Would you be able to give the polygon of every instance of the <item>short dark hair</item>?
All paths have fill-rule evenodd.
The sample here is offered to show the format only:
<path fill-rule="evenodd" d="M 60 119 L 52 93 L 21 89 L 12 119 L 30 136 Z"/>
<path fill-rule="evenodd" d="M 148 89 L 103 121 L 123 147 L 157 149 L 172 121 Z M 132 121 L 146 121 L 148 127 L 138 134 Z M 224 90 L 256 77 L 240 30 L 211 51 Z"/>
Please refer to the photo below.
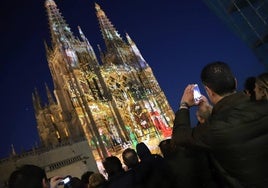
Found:
<path fill-rule="evenodd" d="M 170 137 L 169 139 L 163 140 L 159 143 L 159 147 L 162 154 L 164 158 L 166 158 L 171 157 L 173 150 L 172 145 Z"/>
<path fill-rule="evenodd" d="M 236 80 L 230 68 L 227 63 L 219 61 L 215 61 L 206 65 L 203 69 L 201 73 L 201 79 L 203 84 L 212 90 L 219 95 L 222 96 L 226 94 L 234 92 L 236 89 Z"/>
<path fill-rule="evenodd" d="M 28 164 L 27 164 L 20 167 L 16 170 L 12 172 L 9 178 L 8 183 L 8 188 L 42 188 L 43 186 L 43 181 L 44 177 L 46 180 L 47 178 L 45 171 L 41 168 L 37 166 Z"/>
<path fill-rule="evenodd" d="M 249 94 L 250 95 L 250 99 L 253 101 L 255 101 L 256 97 L 255 99 L 255 89 L 254 91 L 255 87 L 256 77 L 254 76 L 249 76 L 251 77 L 247 77 L 244 83 L 244 92 Z"/>
<path fill-rule="evenodd" d="M 136 166 L 139 162 L 138 156 L 135 150 L 130 148 L 128 148 L 124 150 L 122 154 L 122 156 L 124 163 L 128 168 L 132 168 Z"/>
<path fill-rule="evenodd" d="M 115 156 L 108 156 L 110 157 L 106 157 L 104 161 L 102 163 L 104 168 L 108 175 L 108 178 L 110 178 L 115 175 L 122 172 L 123 170 L 124 172 L 123 166 L 122 168 L 122 164 L 119 158 Z"/>
<path fill-rule="evenodd" d="M 90 183 L 89 182 L 89 177 L 95 172 L 91 171 L 88 171 L 84 172 L 81 176 L 81 181 L 82 181 L 86 184 Z"/>
<path fill-rule="evenodd" d="M 147 146 L 144 142 L 141 142 L 136 145 L 136 150 L 139 157 L 141 161 L 145 160 L 146 158 L 150 158 L 152 154 L 151 153 L 151 152 Z"/>
<path fill-rule="evenodd" d="M 247 77 L 244 83 L 244 89 L 248 90 L 249 92 L 254 91 L 255 85 L 256 77 L 252 76 L 248 77 Z"/>

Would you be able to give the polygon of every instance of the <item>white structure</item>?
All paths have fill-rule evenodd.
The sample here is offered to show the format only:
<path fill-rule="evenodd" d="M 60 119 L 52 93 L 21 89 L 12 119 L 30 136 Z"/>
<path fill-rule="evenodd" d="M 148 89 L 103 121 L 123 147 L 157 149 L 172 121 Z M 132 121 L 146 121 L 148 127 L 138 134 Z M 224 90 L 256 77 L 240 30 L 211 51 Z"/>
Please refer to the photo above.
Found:
<path fill-rule="evenodd" d="M 45 169 L 48 178 L 53 176 L 58 175 L 62 176 L 69 175 L 80 178 L 83 173 L 87 171 L 92 171 L 97 172 L 98 170 L 97 165 L 89 146 L 87 141 L 83 140 L 78 142 L 61 144 L 60 146 L 52 148 L 33 150 L 29 152 L 25 152 L 21 155 L 15 155 L 5 159 L 0 159 L 0 188 L 6 188 L 6 184 L 11 173 L 18 167 L 24 164 L 31 164 L 39 166 Z"/>

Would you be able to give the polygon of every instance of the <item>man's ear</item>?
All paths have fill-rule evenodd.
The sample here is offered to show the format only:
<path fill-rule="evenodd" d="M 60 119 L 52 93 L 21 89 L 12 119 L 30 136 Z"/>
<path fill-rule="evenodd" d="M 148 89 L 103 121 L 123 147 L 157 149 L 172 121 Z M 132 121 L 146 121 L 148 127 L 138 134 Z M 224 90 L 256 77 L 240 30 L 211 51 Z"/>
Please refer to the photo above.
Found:
<path fill-rule="evenodd" d="M 46 178 L 43 178 L 42 180 L 42 184 L 43 188 L 49 188 L 50 187 L 49 182 Z"/>
<path fill-rule="evenodd" d="M 209 99 L 209 101 L 213 104 L 215 104 L 215 92 L 211 90 L 211 89 L 206 86 L 205 85 L 205 90 Z"/>
<path fill-rule="evenodd" d="M 204 86 L 206 92 L 209 98 L 212 96 L 212 91 L 210 90 L 211 89 L 206 86 Z"/>

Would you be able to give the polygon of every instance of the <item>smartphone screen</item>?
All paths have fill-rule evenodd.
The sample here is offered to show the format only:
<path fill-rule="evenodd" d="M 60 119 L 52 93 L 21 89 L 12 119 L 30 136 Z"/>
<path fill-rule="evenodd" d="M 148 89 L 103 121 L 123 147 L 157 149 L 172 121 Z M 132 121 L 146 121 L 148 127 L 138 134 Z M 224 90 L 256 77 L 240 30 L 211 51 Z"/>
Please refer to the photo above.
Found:
<path fill-rule="evenodd" d="M 194 99 L 195 103 L 197 103 L 201 98 L 201 94 L 197 83 L 196 85 L 195 83 L 193 91 Z"/>
<path fill-rule="evenodd" d="M 70 182 L 70 177 L 67 177 L 63 179 L 63 183 L 66 184 Z"/>
<path fill-rule="evenodd" d="M 64 185 L 69 183 L 71 179 L 71 176 L 66 176 L 65 178 L 60 181 L 58 185 Z"/>

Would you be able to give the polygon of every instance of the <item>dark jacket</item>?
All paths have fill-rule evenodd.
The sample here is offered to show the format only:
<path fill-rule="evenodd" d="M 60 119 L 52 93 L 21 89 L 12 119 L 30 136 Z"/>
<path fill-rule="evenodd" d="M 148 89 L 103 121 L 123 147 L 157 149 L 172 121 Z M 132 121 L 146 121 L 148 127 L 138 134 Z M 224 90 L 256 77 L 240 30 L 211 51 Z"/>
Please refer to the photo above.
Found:
<path fill-rule="evenodd" d="M 182 109 L 177 112 L 174 122 L 173 133 L 172 140 L 178 145 L 194 145 L 209 151 L 213 165 L 217 170 L 223 180 L 227 185 L 227 187 L 268 187 L 268 101 L 252 102 L 243 93 L 238 93 L 225 97 L 214 106 L 211 116 L 207 123 L 203 125 L 190 129 L 190 121 L 189 110 L 185 109 Z"/>

